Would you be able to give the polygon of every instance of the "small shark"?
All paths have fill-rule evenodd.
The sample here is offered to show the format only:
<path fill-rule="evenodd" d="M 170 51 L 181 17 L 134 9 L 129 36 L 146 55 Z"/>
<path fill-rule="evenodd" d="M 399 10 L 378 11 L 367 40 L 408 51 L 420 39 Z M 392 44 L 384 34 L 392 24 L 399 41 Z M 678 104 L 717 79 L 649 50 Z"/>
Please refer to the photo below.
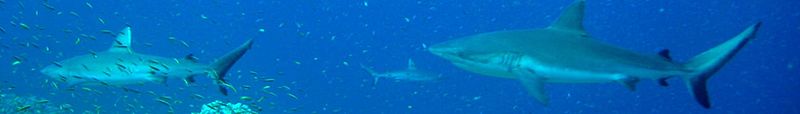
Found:
<path fill-rule="evenodd" d="M 546 28 L 542 29 L 514 30 L 483 33 L 452 40 L 431 46 L 428 50 L 432 53 L 449 61 L 457 67 L 472 72 L 484 75 L 519 80 L 533 97 L 546 106 L 549 100 L 544 89 L 544 83 L 601 83 L 618 82 L 631 90 L 635 90 L 635 84 L 641 79 L 657 79 L 662 86 L 668 85 L 665 80 L 671 77 L 679 77 L 683 79 L 690 92 L 701 106 L 705 108 L 710 108 L 710 102 L 706 86 L 707 80 L 727 63 L 739 51 L 750 41 L 755 38 L 760 22 L 748 27 L 741 33 L 729 40 L 698 55 L 686 62 L 678 62 L 672 61 L 667 50 L 662 51 L 657 55 L 641 54 L 603 43 L 593 38 L 585 32 L 583 26 L 584 0 L 577 0 L 569 6 L 553 24 Z"/>
<path fill-rule="evenodd" d="M 413 60 L 412 59 L 408 59 L 408 65 L 406 69 L 379 73 L 370 68 L 365 66 L 366 65 L 361 65 L 362 69 L 366 70 L 370 75 L 374 77 L 374 83 L 372 84 L 377 84 L 379 78 L 390 78 L 399 80 L 420 81 L 430 81 L 439 79 L 442 77 L 439 75 L 435 75 L 432 73 L 420 70 L 418 70 Z"/>
<path fill-rule="evenodd" d="M 245 54 L 251 47 L 252 43 L 252 39 L 248 40 L 242 45 L 210 64 L 204 64 L 198 63 L 196 58 L 191 55 L 181 59 L 175 58 L 169 58 L 137 53 L 132 50 L 131 45 L 131 32 L 130 27 L 125 27 L 121 32 L 116 35 L 116 39 L 108 51 L 98 52 L 93 52 L 89 54 L 77 56 L 51 64 L 40 71 L 50 77 L 67 83 L 72 86 L 77 85 L 110 85 L 115 86 L 135 84 L 142 84 L 150 82 L 154 82 L 165 83 L 166 79 L 171 78 L 183 79 L 188 84 L 194 82 L 194 76 L 201 75 L 205 75 L 214 80 L 222 94 L 227 95 L 227 91 L 226 87 L 232 89 L 236 92 L 234 88 L 224 80 L 224 76 L 237 60 Z"/>

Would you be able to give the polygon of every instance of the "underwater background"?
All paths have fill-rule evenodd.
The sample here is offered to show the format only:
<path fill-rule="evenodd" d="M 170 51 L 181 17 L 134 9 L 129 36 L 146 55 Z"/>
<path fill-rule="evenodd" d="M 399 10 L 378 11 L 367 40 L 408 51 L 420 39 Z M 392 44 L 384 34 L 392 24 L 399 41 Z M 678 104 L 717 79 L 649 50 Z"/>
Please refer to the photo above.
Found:
<path fill-rule="evenodd" d="M 293 113 L 412 114 L 443 113 L 490 114 L 539 113 L 800 113 L 800 45 L 800 1 L 794 0 L 587 0 L 584 24 L 589 34 L 604 42 L 642 53 L 655 53 L 662 49 L 670 49 L 676 61 L 683 61 L 738 34 L 746 27 L 759 21 L 764 22 L 756 38 L 710 80 L 708 88 L 711 97 L 712 109 L 704 109 L 695 102 L 680 79 L 669 79 L 670 87 L 661 87 L 653 80 L 644 80 L 638 84 L 638 91 L 632 92 L 616 83 L 598 84 L 547 84 L 546 88 L 551 98 L 550 106 L 543 106 L 527 93 L 518 81 L 484 76 L 459 69 L 426 51 L 426 47 L 437 43 L 479 33 L 504 30 L 543 28 L 551 23 L 572 0 L 288 0 L 266 1 L 210 0 L 195 1 L 183 0 L 0 0 L 0 104 L 0 113 L 36 113 L 40 111 L 55 113 L 179 113 L 201 112 L 201 105 L 218 100 L 225 102 L 246 104 L 260 113 Z M 231 70 L 226 79 L 239 90 L 224 97 L 208 77 L 198 77 L 197 83 L 188 86 L 181 80 L 173 79 L 164 84 L 153 83 L 120 87 L 104 86 L 71 86 L 54 80 L 38 72 L 43 67 L 67 58 L 107 49 L 115 37 L 105 31 L 117 32 L 126 26 L 132 26 L 133 50 L 139 53 L 178 58 L 194 53 L 203 63 L 207 63 L 235 48 L 247 39 L 255 38 L 255 45 Z M 382 80 L 375 85 L 369 73 L 360 68 L 360 63 L 380 71 L 404 69 L 408 58 L 414 59 L 418 68 L 441 74 L 443 79 L 427 82 Z"/>

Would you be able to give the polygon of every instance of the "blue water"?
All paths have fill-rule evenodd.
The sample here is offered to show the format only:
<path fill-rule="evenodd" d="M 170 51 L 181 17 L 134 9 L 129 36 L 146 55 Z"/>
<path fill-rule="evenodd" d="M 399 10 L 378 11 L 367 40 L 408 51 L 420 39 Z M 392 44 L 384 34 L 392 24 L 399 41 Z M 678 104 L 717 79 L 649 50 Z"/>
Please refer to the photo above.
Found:
<path fill-rule="evenodd" d="M 550 106 L 544 106 L 528 95 L 517 81 L 484 76 L 458 69 L 448 62 L 425 51 L 425 47 L 444 41 L 478 33 L 503 30 L 539 28 L 548 26 L 571 1 L 567 0 L 369 0 L 365 1 L 323 0 L 237 1 L 220 0 L 198 1 L 123 0 L 119 1 L 57 0 L 4 0 L 0 6 L 0 26 L 6 30 L 0 34 L 0 93 L 36 97 L 49 100 L 48 105 L 70 104 L 75 113 L 167 113 L 169 107 L 156 101 L 159 96 L 169 96 L 176 113 L 199 112 L 201 105 L 215 100 L 244 103 L 261 108 L 260 113 L 342 113 L 365 114 L 396 113 L 400 114 L 457 113 L 511 114 L 516 113 L 800 113 L 800 56 L 797 52 L 800 48 L 800 1 L 792 0 L 650 0 L 646 1 L 588 0 L 586 6 L 585 26 L 590 35 L 608 43 L 643 53 L 654 53 L 661 49 L 670 49 L 676 61 L 683 61 L 737 34 L 749 25 L 760 21 L 765 22 L 755 39 L 709 81 L 712 109 L 704 109 L 695 102 L 679 79 L 668 80 L 673 86 L 661 87 L 654 81 L 646 80 L 638 84 L 638 91 L 631 92 L 618 84 L 548 84 L 546 88 L 551 98 Z M 200 77 L 195 85 L 187 86 L 180 80 L 169 80 L 166 84 L 126 85 L 143 93 L 127 92 L 117 87 L 99 86 L 76 86 L 74 90 L 63 83 L 56 83 L 58 88 L 44 81 L 55 81 L 37 71 L 45 66 L 70 57 L 107 49 L 114 38 L 100 30 L 118 31 L 125 26 L 133 26 L 133 49 L 140 53 L 179 58 L 192 53 L 203 62 L 209 62 L 251 38 L 257 39 L 254 46 L 231 70 L 226 79 L 240 90 L 236 93 L 222 97 L 208 78 Z M 433 82 L 416 82 L 383 80 L 375 86 L 370 76 L 357 65 L 362 64 L 372 66 L 379 70 L 405 69 L 407 58 L 413 58 L 420 69 L 441 73 L 446 78 Z M 240 96 L 265 97 L 261 102 L 239 100 Z M 270 86 L 274 96 L 261 91 L 263 86 Z M 15 55 L 23 59 L 21 64 L 11 65 Z M 82 38 L 80 34 L 95 36 L 97 40 Z M 20 22 L 28 25 L 30 30 L 22 29 Z M 193 94 L 203 95 L 203 99 L 192 98 Z M 276 79 L 267 83 L 262 79 Z M 286 94 L 297 95 L 297 100 Z M 185 41 L 189 47 L 182 45 L 180 41 Z M 45 2 L 55 9 L 46 8 Z"/>

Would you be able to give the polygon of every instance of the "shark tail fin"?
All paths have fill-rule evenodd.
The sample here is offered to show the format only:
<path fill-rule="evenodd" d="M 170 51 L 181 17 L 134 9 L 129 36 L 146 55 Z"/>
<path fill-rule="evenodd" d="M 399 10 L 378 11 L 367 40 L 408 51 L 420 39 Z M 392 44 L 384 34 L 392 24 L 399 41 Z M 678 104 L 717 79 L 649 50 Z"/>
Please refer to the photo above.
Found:
<path fill-rule="evenodd" d="M 380 77 L 379 78 L 376 74 L 378 73 L 373 70 L 373 69 L 366 66 L 362 64 L 360 64 L 360 67 L 366 71 L 372 76 L 373 76 L 374 80 L 373 85 L 377 85 L 378 81 Z"/>
<path fill-rule="evenodd" d="M 243 44 L 239 47 L 223 56 L 219 58 L 213 63 L 209 66 L 213 69 L 212 73 L 209 73 L 210 78 L 212 78 L 219 87 L 220 92 L 224 95 L 227 95 L 227 88 L 233 89 L 234 93 L 237 90 L 231 85 L 224 80 L 224 76 L 226 75 L 228 71 L 233 65 L 235 63 L 251 48 L 254 39 L 250 39 Z"/>
<path fill-rule="evenodd" d="M 684 76 L 683 78 L 690 92 L 698 103 L 705 108 L 710 108 L 710 102 L 706 86 L 707 80 L 726 64 L 739 51 L 750 41 L 755 38 L 757 32 L 761 22 L 752 25 L 736 36 L 731 39 L 692 58 L 684 65 L 688 70 L 693 71 L 688 75 Z"/>

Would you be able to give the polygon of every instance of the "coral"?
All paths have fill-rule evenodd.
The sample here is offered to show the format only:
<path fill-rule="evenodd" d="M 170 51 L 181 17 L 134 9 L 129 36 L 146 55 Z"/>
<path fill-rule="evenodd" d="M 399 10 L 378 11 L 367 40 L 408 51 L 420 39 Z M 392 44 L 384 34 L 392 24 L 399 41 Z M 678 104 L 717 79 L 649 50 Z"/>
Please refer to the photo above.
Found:
<path fill-rule="evenodd" d="M 239 103 L 233 104 L 229 103 L 225 103 L 218 100 L 204 105 L 203 104 L 201 112 L 197 113 L 191 113 L 194 114 L 256 114 L 258 113 L 254 111 L 248 107 L 248 105 L 243 104 Z"/>
<path fill-rule="evenodd" d="M 33 96 L 20 96 L 12 94 L 0 94 L 0 112 L 8 113 L 29 114 L 52 113 L 66 113 L 71 110 L 71 106 L 67 104 L 62 105 L 58 105 L 51 103 L 47 100 Z"/>

